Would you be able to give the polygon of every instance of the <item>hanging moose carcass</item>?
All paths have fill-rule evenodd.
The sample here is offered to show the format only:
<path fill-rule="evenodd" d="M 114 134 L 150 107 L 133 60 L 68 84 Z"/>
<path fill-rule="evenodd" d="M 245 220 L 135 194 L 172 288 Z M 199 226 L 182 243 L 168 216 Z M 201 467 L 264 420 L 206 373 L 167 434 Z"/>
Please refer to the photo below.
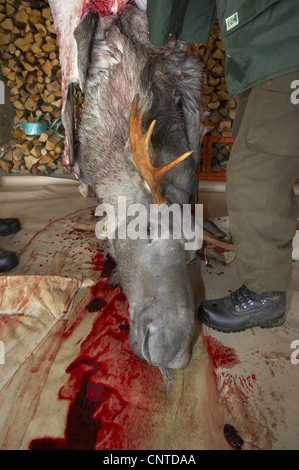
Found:
<path fill-rule="evenodd" d="M 93 2 L 86 8 L 79 22 L 65 21 L 72 37 L 66 53 L 66 32 L 63 25 L 63 15 L 58 13 L 62 2 L 50 0 L 59 42 L 62 68 L 63 108 L 63 121 L 66 132 L 66 149 L 64 163 L 67 170 L 76 173 L 83 184 L 92 187 L 98 199 L 115 208 L 116 218 L 120 218 L 118 202 L 120 196 L 125 197 L 128 205 L 138 203 L 149 210 L 152 205 L 194 205 L 196 201 L 199 167 L 199 148 L 202 135 L 201 112 L 202 69 L 197 59 L 187 55 L 177 43 L 158 48 L 149 42 L 146 13 L 132 4 L 124 5 L 114 14 L 100 15 Z M 184 236 L 152 239 L 153 222 L 145 217 L 142 222 L 148 236 L 137 239 L 114 237 L 110 240 L 111 255 L 115 259 L 120 284 L 129 302 L 130 322 L 129 344 L 139 357 L 161 368 L 182 369 L 188 365 L 195 326 L 194 315 L 194 298 L 187 270 L 190 253 L 184 246 Z M 74 130 L 74 122 L 71 89 L 71 81 L 78 81 L 84 94 L 85 104 L 77 134 Z"/>

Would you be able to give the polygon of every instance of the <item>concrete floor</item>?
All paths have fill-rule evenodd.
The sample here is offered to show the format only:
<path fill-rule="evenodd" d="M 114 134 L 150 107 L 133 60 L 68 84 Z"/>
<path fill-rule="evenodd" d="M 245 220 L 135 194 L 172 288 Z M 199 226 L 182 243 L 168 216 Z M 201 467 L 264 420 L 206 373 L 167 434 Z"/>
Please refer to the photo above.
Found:
<path fill-rule="evenodd" d="M 299 386 L 299 365 L 291 358 L 296 359 L 296 340 L 299 348 L 299 262 L 294 260 L 292 281 L 288 294 L 288 313 L 286 323 L 280 327 L 268 330 L 256 328 L 237 334 L 218 333 L 198 323 L 198 335 L 191 362 L 185 370 L 173 373 L 174 380 L 166 400 L 163 379 L 158 371 L 141 364 L 132 357 L 126 339 L 120 344 L 109 343 L 112 356 L 104 348 L 115 317 L 120 316 L 120 322 L 127 323 L 127 305 L 119 291 L 106 292 L 100 275 L 103 265 L 103 258 L 93 233 L 76 230 L 76 224 L 90 222 L 97 204 L 93 198 L 84 198 L 78 193 L 78 182 L 61 178 L 0 176 L 1 217 L 19 217 L 23 229 L 15 235 L 1 239 L 1 248 L 14 250 L 18 255 L 21 264 L 12 271 L 0 277 L 0 339 L 4 348 L 4 364 L 0 365 L 0 449 L 57 448 L 76 448 L 78 437 L 74 438 L 70 422 L 77 417 L 83 427 L 81 408 L 76 408 L 85 387 L 91 387 L 93 412 L 88 421 L 95 431 L 93 441 L 85 448 L 106 449 L 178 450 L 230 449 L 234 447 L 234 436 L 224 437 L 224 425 L 230 425 L 244 441 L 242 449 L 299 449 L 297 390 Z M 224 266 L 218 263 L 206 265 L 199 258 L 189 266 L 197 303 L 206 298 L 222 297 L 240 286 L 235 264 Z M 224 183 L 201 182 L 200 190 L 205 216 L 213 219 L 222 228 L 229 231 Z M 97 298 L 105 298 L 115 315 L 104 321 L 102 312 L 85 310 L 97 288 Z M 96 369 L 92 380 L 86 378 L 90 362 L 99 364 L 99 357 L 106 365 L 105 369 Z M 101 353 L 94 356 L 95 343 Z M 78 368 L 84 356 L 85 368 Z M 95 426 L 101 419 L 101 426 Z"/>

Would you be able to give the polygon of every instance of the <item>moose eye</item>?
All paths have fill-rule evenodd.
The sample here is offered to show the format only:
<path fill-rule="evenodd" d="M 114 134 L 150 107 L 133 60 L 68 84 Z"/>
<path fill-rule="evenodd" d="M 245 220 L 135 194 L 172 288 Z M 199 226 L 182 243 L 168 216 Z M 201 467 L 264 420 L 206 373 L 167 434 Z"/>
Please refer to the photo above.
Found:
<path fill-rule="evenodd" d="M 147 228 L 147 232 L 148 238 L 147 236 L 148 242 L 150 245 L 152 242 L 152 233 L 153 227 L 149 224 L 148 224 Z"/>

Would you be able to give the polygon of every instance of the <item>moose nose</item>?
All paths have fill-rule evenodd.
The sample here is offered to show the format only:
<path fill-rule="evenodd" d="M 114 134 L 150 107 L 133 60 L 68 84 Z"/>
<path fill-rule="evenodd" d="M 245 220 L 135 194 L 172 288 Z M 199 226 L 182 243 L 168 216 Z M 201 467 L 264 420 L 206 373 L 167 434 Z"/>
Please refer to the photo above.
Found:
<path fill-rule="evenodd" d="M 190 358 L 190 352 L 188 346 L 184 344 L 181 340 L 170 342 L 169 338 L 151 325 L 147 330 L 142 347 L 142 354 L 144 359 L 152 365 L 169 368 L 178 369 L 183 369 L 188 365 Z"/>
<path fill-rule="evenodd" d="M 145 360 L 151 364 L 152 364 L 149 347 L 149 340 L 150 336 L 154 333 L 151 333 L 150 328 L 148 328 L 143 342 L 142 353 L 143 356 Z"/>

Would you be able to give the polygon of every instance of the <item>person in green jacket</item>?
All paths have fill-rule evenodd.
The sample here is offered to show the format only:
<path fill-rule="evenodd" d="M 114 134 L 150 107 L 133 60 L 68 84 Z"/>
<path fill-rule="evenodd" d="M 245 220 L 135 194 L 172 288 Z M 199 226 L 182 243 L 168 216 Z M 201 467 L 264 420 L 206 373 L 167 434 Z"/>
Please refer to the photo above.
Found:
<path fill-rule="evenodd" d="M 298 208 L 293 186 L 299 175 L 299 1 L 297 0 L 147 0 L 147 11 L 150 41 L 159 46 L 165 45 L 172 37 L 188 42 L 207 43 L 217 14 L 226 56 L 225 75 L 230 99 L 239 96 L 237 111 L 233 126 L 234 143 L 227 167 L 227 180 L 226 189 L 230 224 L 235 247 L 238 272 L 242 285 L 238 290 L 223 298 L 203 301 L 199 309 L 200 319 L 210 327 L 222 332 L 234 332 L 257 326 L 264 327 L 278 326 L 284 322 L 286 311 L 286 293 L 291 279 L 293 240 L 296 229 Z"/>

